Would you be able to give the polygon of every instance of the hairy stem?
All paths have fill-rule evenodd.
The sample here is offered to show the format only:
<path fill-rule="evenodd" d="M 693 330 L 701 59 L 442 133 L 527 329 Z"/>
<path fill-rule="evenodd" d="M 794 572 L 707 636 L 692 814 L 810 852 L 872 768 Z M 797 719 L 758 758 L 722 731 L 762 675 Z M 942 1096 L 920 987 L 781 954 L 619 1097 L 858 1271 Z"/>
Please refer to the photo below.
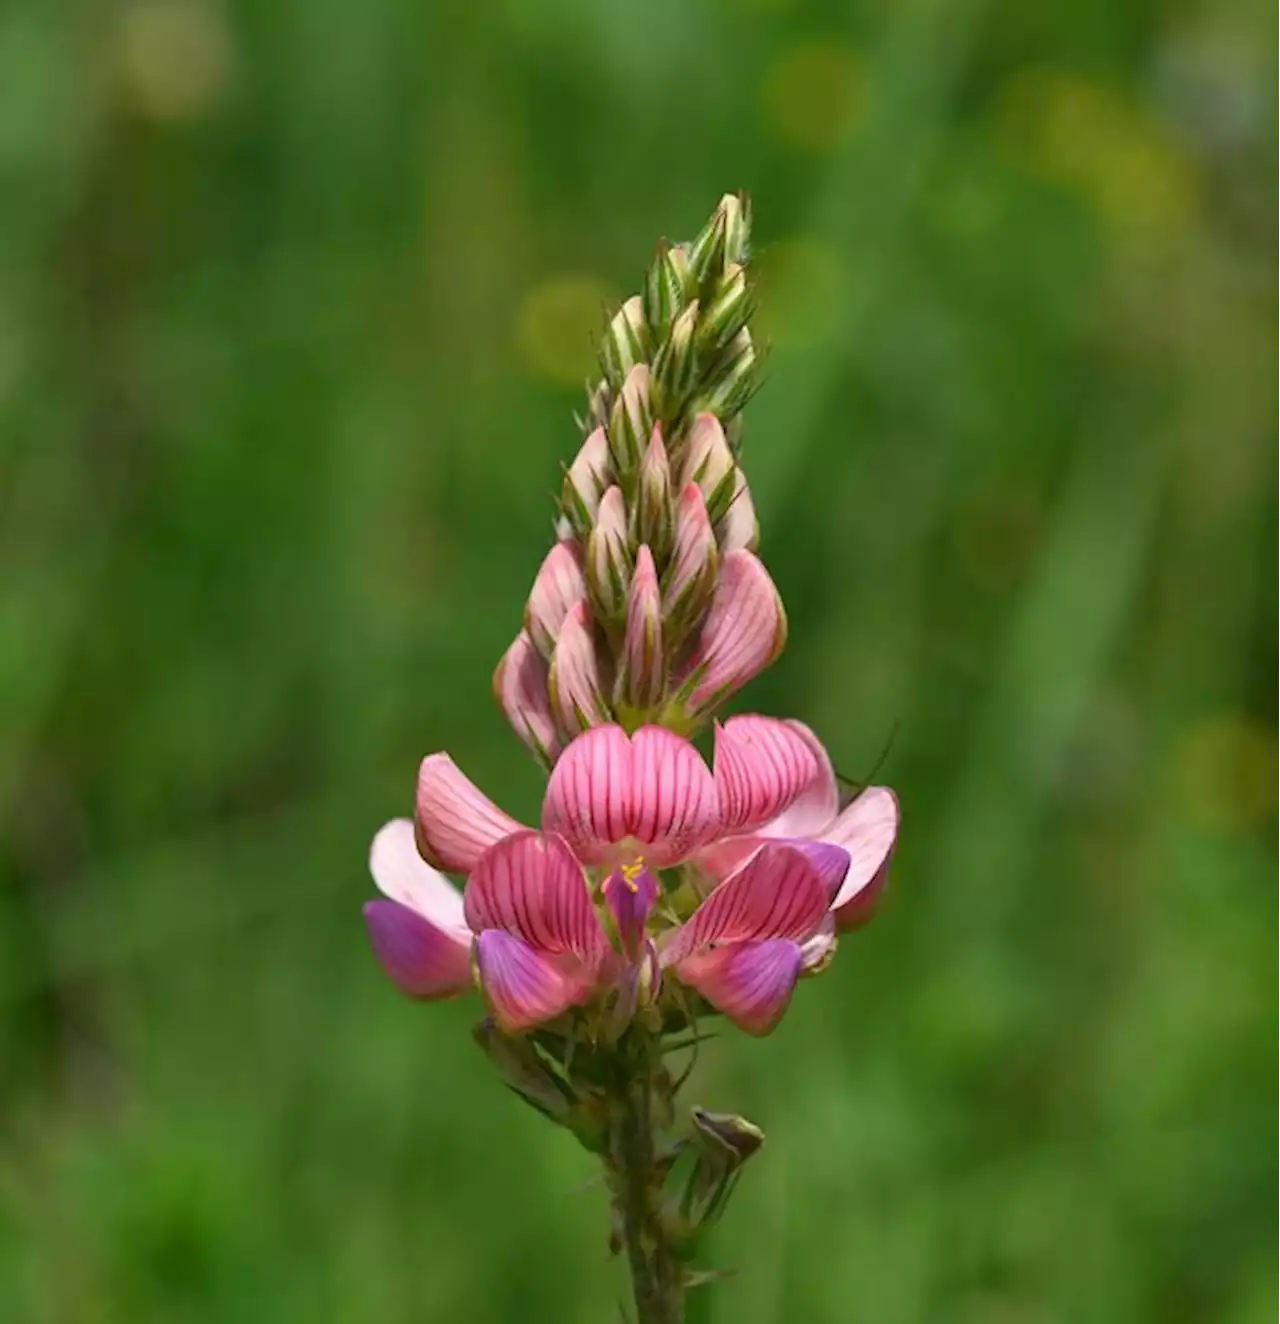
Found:
<path fill-rule="evenodd" d="M 638 1324 L 680 1324 L 684 1317 L 682 1272 L 660 1217 L 662 1177 L 657 1164 L 653 1111 L 655 1073 L 650 1055 L 643 1050 L 628 1057 L 632 1070 L 619 1080 L 614 1091 L 608 1154 L 619 1234 L 628 1258 Z"/>

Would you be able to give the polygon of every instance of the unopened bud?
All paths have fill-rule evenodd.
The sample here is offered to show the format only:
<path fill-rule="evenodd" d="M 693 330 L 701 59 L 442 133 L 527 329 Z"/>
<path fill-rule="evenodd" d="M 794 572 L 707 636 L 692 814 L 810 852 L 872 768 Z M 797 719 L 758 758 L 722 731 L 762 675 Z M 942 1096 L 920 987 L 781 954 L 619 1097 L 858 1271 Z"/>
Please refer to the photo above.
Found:
<path fill-rule="evenodd" d="M 746 193 L 724 195 L 718 209 L 723 212 L 725 236 L 724 244 L 726 267 L 730 264 L 746 265 L 749 258 L 751 223 L 750 199 Z"/>
<path fill-rule="evenodd" d="M 553 654 L 557 637 L 566 615 L 575 604 L 586 599 L 587 591 L 578 550 L 572 542 L 562 541 L 554 545 L 544 560 L 533 585 L 525 612 L 525 627 L 535 648 L 548 661 Z"/>
<path fill-rule="evenodd" d="M 585 538 L 595 521 L 601 497 L 609 482 L 609 457 L 607 436 L 604 427 L 597 427 L 591 432 L 566 472 L 562 491 L 561 510 L 573 533 L 580 538 Z"/>
<path fill-rule="evenodd" d="M 676 513 L 676 532 L 674 550 L 662 586 L 664 609 L 664 624 L 667 646 L 674 652 L 698 621 L 711 599 L 716 580 L 717 562 L 717 544 L 701 490 L 695 482 L 689 482 L 682 490 Z"/>
<path fill-rule="evenodd" d="M 667 335 L 672 323 L 696 293 L 697 282 L 690 264 L 688 252 L 679 245 L 670 246 L 663 244 L 660 248 L 646 276 L 643 299 L 645 320 L 654 343 L 660 343 Z"/>
<path fill-rule="evenodd" d="M 749 551 L 732 551 L 722 558 L 714 595 L 695 650 L 686 671 L 685 689 L 681 692 L 691 714 L 704 715 L 750 681 L 777 657 L 785 645 L 787 630 L 785 613 L 777 590 L 760 561 Z"/>
<path fill-rule="evenodd" d="M 726 270 L 724 277 L 701 317 L 698 332 L 699 347 L 710 356 L 732 341 L 745 326 L 753 310 L 753 301 L 748 288 L 745 269 L 739 265 L 733 265 Z"/>
<path fill-rule="evenodd" d="M 620 481 L 627 484 L 632 480 L 649 439 L 652 426 L 652 417 L 650 397 L 650 369 L 645 363 L 638 363 L 631 368 L 612 407 L 608 430 L 608 440 L 615 471 Z"/>
<path fill-rule="evenodd" d="M 695 482 L 702 491 L 710 520 L 715 524 L 729 508 L 736 486 L 736 465 L 720 421 L 714 413 L 704 412 L 696 416 L 685 447 L 682 471 L 682 482 Z"/>
<path fill-rule="evenodd" d="M 615 485 L 609 488 L 600 501 L 595 525 L 587 538 L 585 560 L 585 576 L 591 602 L 602 621 L 620 620 L 625 610 L 631 575 L 626 509 L 621 489 Z"/>
<path fill-rule="evenodd" d="M 696 1160 L 680 1198 L 678 1210 L 681 1222 L 691 1231 L 712 1226 L 721 1216 L 742 1167 L 764 1144 L 764 1132 L 741 1116 L 713 1113 L 695 1107 L 690 1111 L 698 1148 Z"/>
<path fill-rule="evenodd" d="M 600 360 L 607 381 L 616 388 L 620 387 L 633 366 L 649 358 L 648 340 L 643 301 L 640 296 L 634 296 L 625 302 L 610 322 L 600 345 Z"/>
<path fill-rule="evenodd" d="M 698 399 L 698 408 L 714 413 L 726 421 L 741 411 L 757 387 L 757 358 L 749 330 L 744 326 L 724 350 L 721 357 L 708 373 L 708 386 Z"/>
<path fill-rule="evenodd" d="M 695 298 L 674 320 L 668 337 L 661 346 L 654 363 L 654 392 L 658 402 L 658 410 L 668 417 L 675 417 L 696 383 L 698 372 L 698 357 L 695 338 L 699 305 Z"/>
<path fill-rule="evenodd" d="M 549 671 L 548 690 L 551 709 L 561 730 L 571 738 L 582 730 L 609 722 L 611 715 L 603 696 L 599 658 L 595 640 L 590 605 L 584 601 L 577 604 L 566 617 L 561 629 Z"/>
<path fill-rule="evenodd" d="M 723 553 L 739 550 L 754 551 L 758 544 L 759 534 L 758 521 L 748 486 L 740 466 L 736 469 L 735 488 L 728 508 L 721 518 L 717 528 L 720 548 Z"/>
<path fill-rule="evenodd" d="M 666 669 L 663 648 L 661 598 L 653 557 L 649 546 L 641 545 L 629 592 L 623 664 L 619 682 L 619 695 L 623 704 L 642 712 L 658 707 L 665 695 Z"/>
<path fill-rule="evenodd" d="M 636 529 L 638 542 L 648 544 L 657 562 L 665 564 L 674 542 L 674 512 L 672 503 L 670 468 L 660 425 L 655 424 L 641 468 L 638 485 L 636 508 Z"/>
<path fill-rule="evenodd" d="M 509 1036 L 500 1031 L 491 1018 L 487 1017 L 473 1028 L 473 1039 L 494 1065 L 506 1085 L 540 1111 L 558 1121 L 565 1121 L 573 1104 L 573 1099 L 568 1087 L 553 1071 L 533 1042 L 527 1037 Z"/>
<path fill-rule="evenodd" d="M 527 632 L 522 630 L 505 654 L 494 674 L 494 694 L 511 726 L 545 768 L 549 769 L 558 756 L 559 747 L 548 695 L 548 664 L 535 649 Z"/>

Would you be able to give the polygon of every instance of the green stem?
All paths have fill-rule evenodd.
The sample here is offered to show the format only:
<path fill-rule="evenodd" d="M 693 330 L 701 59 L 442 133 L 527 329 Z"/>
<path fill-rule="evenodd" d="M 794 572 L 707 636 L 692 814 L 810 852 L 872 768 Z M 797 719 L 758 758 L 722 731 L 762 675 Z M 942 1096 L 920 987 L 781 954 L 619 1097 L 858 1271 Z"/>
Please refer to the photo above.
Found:
<path fill-rule="evenodd" d="M 638 1324 L 680 1324 L 684 1317 L 682 1271 L 663 1226 L 660 1211 L 662 1181 L 656 1160 L 652 1111 L 654 1072 L 646 1052 L 626 1079 L 620 1080 L 614 1093 L 609 1144 L 609 1158 L 620 1236 L 628 1258 Z"/>

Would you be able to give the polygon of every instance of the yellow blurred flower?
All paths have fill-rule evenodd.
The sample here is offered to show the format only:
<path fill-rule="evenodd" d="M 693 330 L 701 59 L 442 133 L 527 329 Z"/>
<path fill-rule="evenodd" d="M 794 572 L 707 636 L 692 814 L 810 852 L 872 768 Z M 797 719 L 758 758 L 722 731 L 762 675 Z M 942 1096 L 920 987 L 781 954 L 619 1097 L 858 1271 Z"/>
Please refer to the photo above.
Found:
<path fill-rule="evenodd" d="M 760 295 L 759 326 L 764 342 L 784 346 L 806 346 L 820 341 L 837 327 L 842 304 L 848 295 L 848 274 L 845 262 L 837 250 L 812 238 L 798 237 L 772 244 L 761 250 L 756 263 Z"/>
<path fill-rule="evenodd" d="M 521 302 L 516 317 L 516 341 L 522 357 L 535 372 L 565 385 L 581 386 L 587 377 L 596 374 L 595 344 L 605 324 L 606 310 L 619 301 L 609 287 L 597 278 L 583 274 L 565 274 L 544 281 L 530 289 Z"/>
<path fill-rule="evenodd" d="M 1259 826 L 1275 811 L 1277 800 L 1277 747 L 1275 733 L 1245 714 L 1225 713 L 1193 725 L 1178 742 L 1173 761 L 1174 788 L 1181 811 L 1193 822 L 1208 830 L 1237 833 Z"/>
<path fill-rule="evenodd" d="M 227 89 L 232 69 L 232 44 L 223 13 L 213 0 L 134 0 L 121 9 L 115 22 L 114 41 L 115 68 L 124 96 L 135 109 L 149 118 L 162 121 L 185 121 L 199 118 L 218 103 Z"/>
<path fill-rule="evenodd" d="M 790 146 L 808 152 L 828 152 L 842 145 L 851 136 L 862 108 L 865 84 L 859 60 L 853 50 L 833 40 L 814 40 L 794 45 L 783 51 L 766 74 L 763 86 L 764 119 L 772 131 Z"/>

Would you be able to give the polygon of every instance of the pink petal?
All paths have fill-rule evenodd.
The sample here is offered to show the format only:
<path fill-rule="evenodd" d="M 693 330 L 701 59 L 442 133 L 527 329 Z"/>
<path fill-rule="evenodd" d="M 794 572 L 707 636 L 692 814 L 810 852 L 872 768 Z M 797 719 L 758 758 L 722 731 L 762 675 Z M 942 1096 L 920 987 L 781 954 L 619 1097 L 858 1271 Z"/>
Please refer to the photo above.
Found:
<path fill-rule="evenodd" d="M 652 553 L 648 544 L 640 545 L 629 593 L 622 665 L 621 693 L 626 703 L 639 711 L 655 708 L 663 701 L 666 681 L 666 662 L 663 646 L 661 597 Z"/>
<path fill-rule="evenodd" d="M 720 831 L 719 808 L 714 778 L 692 743 L 662 727 L 644 726 L 631 739 L 631 783 L 628 807 L 627 834 L 640 842 L 642 856 L 657 868 L 665 868 L 687 858 Z"/>
<path fill-rule="evenodd" d="M 817 873 L 828 897 L 834 900 L 847 874 L 849 863 L 849 855 L 845 849 L 825 841 L 793 841 L 790 844 L 804 854 Z"/>
<path fill-rule="evenodd" d="M 786 641 L 786 619 L 778 592 L 760 561 L 750 551 L 732 551 L 721 559 L 719 577 L 706 621 L 688 670 L 695 682 L 690 704 L 696 712 L 714 706 L 743 687 L 778 656 Z"/>
<path fill-rule="evenodd" d="M 439 928 L 408 907 L 392 900 L 375 900 L 364 905 L 364 916 L 375 955 L 386 973 L 401 991 L 412 997 L 427 999 L 446 998 L 465 991 L 471 987 L 470 958 L 470 939 Z"/>
<path fill-rule="evenodd" d="M 799 944 L 789 939 L 770 939 L 762 942 L 730 945 L 693 955 L 681 963 L 675 972 L 682 981 L 695 989 L 743 1030 L 754 1035 L 767 1035 L 776 1025 L 788 1006 L 803 964 L 803 955 Z"/>
<path fill-rule="evenodd" d="M 558 755 L 559 747 L 548 696 L 548 665 L 534 647 L 527 631 L 521 630 L 496 669 L 494 677 L 494 692 L 499 705 L 518 736 L 548 768 Z"/>
<path fill-rule="evenodd" d="M 589 971 L 596 971 L 611 949 L 594 907 L 583 871 L 563 838 L 526 830 L 511 835 L 486 852 L 472 871 L 465 892 L 464 905 L 467 922 L 475 933 L 496 928 L 518 937 L 535 950 L 552 955 L 571 953 L 580 958 Z"/>
<path fill-rule="evenodd" d="M 720 522 L 721 550 L 726 553 L 736 550 L 754 551 L 758 545 L 759 530 L 757 517 L 746 480 L 740 468 L 736 471 L 735 488 L 730 507 Z"/>
<path fill-rule="evenodd" d="M 591 865 L 611 861 L 618 846 L 632 838 L 644 859 L 656 868 L 667 867 L 689 856 L 718 831 L 718 809 L 713 778 L 692 744 L 664 728 L 643 727 L 629 740 L 620 727 L 609 725 L 588 730 L 569 745 L 552 772 L 543 807 L 543 829 L 565 836 L 578 858 Z"/>
<path fill-rule="evenodd" d="M 574 605 L 564 619 L 554 652 L 549 681 L 550 702 L 561 729 L 571 734 L 608 720 L 608 712 L 601 690 L 600 669 L 589 604 L 583 601 Z"/>
<path fill-rule="evenodd" d="M 833 912 L 837 927 L 841 931 L 847 931 L 862 927 L 872 919 L 887 885 L 892 857 L 890 854 L 877 872 L 851 899 Z"/>
<path fill-rule="evenodd" d="M 839 807 L 839 792 L 833 766 L 825 747 L 809 727 L 797 720 L 787 720 L 785 724 L 808 745 L 819 768 L 819 773 L 782 812 L 779 816 L 759 829 L 761 835 L 781 838 L 786 837 L 795 838 L 820 836 L 836 817 Z"/>
<path fill-rule="evenodd" d="M 544 658 L 550 660 L 561 627 L 567 614 L 576 603 L 585 599 L 587 592 L 580 552 L 572 541 L 561 541 L 552 547 L 542 563 L 531 590 L 526 609 L 525 626 L 534 645 Z"/>
<path fill-rule="evenodd" d="M 438 868 L 461 874 L 469 873 L 485 850 L 512 832 L 521 830 L 522 825 L 502 811 L 462 774 L 447 754 L 437 753 L 425 758 L 420 766 L 416 804 L 416 827 L 419 850 L 427 861 Z"/>
<path fill-rule="evenodd" d="M 723 829 L 728 832 L 746 832 L 775 818 L 812 784 L 822 779 L 824 768 L 810 743 L 791 723 L 751 714 L 732 717 L 715 728 L 714 772 Z"/>
<path fill-rule="evenodd" d="M 552 959 L 536 951 L 518 938 L 496 928 L 480 933 L 476 943 L 477 967 L 482 988 L 495 1020 L 504 1032 L 518 1034 L 554 1019 L 570 1007 L 585 1002 L 591 994 L 591 982 L 564 970 Z"/>
<path fill-rule="evenodd" d="M 464 919 L 462 895 L 449 880 L 423 860 L 417 849 L 414 825 L 408 818 L 388 822 L 376 835 L 370 849 L 370 869 L 379 890 L 392 900 L 408 908 L 440 929 L 457 934 L 469 946 L 470 931 Z"/>
<path fill-rule="evenodd" d="M 785 937 L 801 943 L 811 937 L 821 925 L 829 905 L 829 894 L 812 864 L 801 851 L 786 843 L 765 843 L 740 870 L 715 889 L 680 929 L 676 930 L 659 953 L 664 966 L 672 966 L 708 943 L 727 944 Z"/>
<path fill-rule="evenodd" d="M 835 909 L 845 906 L 873 881 L 888 858 L 896 840 L 900 817 L 898 801 L 893 791 L 885 787 L 870 787 L 860 794 L 822 835 L 822 841 L 840 846 L 849 852 L 850 865 L 833 903 Z"/>

